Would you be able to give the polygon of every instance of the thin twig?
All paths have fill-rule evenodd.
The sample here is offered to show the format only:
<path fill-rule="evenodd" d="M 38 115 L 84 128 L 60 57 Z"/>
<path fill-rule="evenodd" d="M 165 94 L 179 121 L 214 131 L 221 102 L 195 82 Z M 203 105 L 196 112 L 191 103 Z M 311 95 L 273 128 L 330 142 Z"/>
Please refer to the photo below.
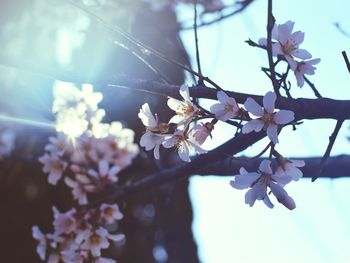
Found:
<path fill-rule="evenodd" d="M 210 21 L 204 22 L 198 25 L 198 29 L 199 28 L 211 25 L 226 19 L 234 16 L 240 13 L 246 9 L 254 0 L 244 0 L 246 1 L 241 1 L 241 7 L 235 10 L 230 13 L 226 14 L 222 14 L 218 17 Z M 192 29 L 192 27 L 181 27 L 180 30 L 188 30 Z"/>
<path fill-rule="evenodd" d="M 200 59 L 199 48 L 198 40 L 197 23 L 197 0 L 195 0 L 194 5 L 194 23 L 193 27 L 194 29 L 195 43 L 196 55 L 196 59 L 198 71 L 199 74 L 202 75 Z M 199 83 L 197 84 L 201 84 L 203 83 Z M 199 81 L 201 81 L 200 79 Z"/>
<path fill-rule="evenodd" d="M 268 4 L 267 21 L 267 50 L 269 65 L 270 70 L 271 74 L 271 79 L 274 90 L 277 96 L 280 97 L 280 95 L 279 88 L 277 83 L 275 69 L 273 60 L 272 47 L 272 30 L 274 26 L 275 22 L 272 11 L 272 0 L 268 0 Z"/>
<path fill-rule="evenodd" d="M 304 79 L 306 83 L 307 83 L 314 93 L 317 98 L 322 98 L 322 96 L 316 88 L 314 84 L 304 75 Z"/>
<path fill-rule="evenodd" d="M 312 178 L 312 182 L 314 182 L 321 174 L 323 170 L 325 164 L 329 157 L 334 144 L 338 134 L 344 121 L 343 119 L 337 121 L 335 128 L 332 134 L 329 138 L 329 143 L 321 161 L 318 173 L 315 174 Z"/>
<path fill-rule="evenodd" d="M 350 74 L 350 64 L 349 60 L 345 51 L 342 51 L 342 54 L 348 70 Z"/>
<path fill-rule="evenodd" d="M 171 58 L 166 56 L 160 52 L 144 44 L 132 36 L 128 34 L 121 29 L 116 26 L 113 26 L 104 21 L 104 20 L 89 10 L 82 6 L 76 3 L 72 0 L 66 0 L 75 7 L 86 13 L 90 17 L 95 21 L 101 24 L 111 31 L 120 35 L 138 47 L 141 51 L 145 51 L 153 55 L 166 62 L 174 65 L 196 76 L 202 80 L 210 84 L 218 90 L 223 90 L 219 85 L 209 78 L 204 76 L 193 70 L 187 66 Z"/>
<path fill-rule="evenodd" d="M 339 31 L 341 33 L 345 36 L 348 37 L 350 37 L 350 33 L 344 30 L 338 22 L 337 22 L 333 24 L 335 25 L 335 26 Z"/>

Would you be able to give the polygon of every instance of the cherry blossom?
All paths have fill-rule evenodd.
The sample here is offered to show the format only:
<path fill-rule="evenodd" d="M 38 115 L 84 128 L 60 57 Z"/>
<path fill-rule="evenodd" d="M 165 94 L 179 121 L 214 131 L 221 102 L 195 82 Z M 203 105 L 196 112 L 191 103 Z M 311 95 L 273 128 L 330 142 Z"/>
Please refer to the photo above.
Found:
<path fill-rule="evenodd" d="M 191 100 L 188 87 L 187 85 L 182 85 L 180 88 L 180 94 L 184 100 L 182 101 L 173 98 L 169 98 L 167 103 L 170 108 L 177 113 L 176 114 L 176 115 L 172 117 L 169 121 L 169 123 L 173 123 L 179 125 L 177 126 L 183 125 L 186 127 L 193 119 L 201 113 L 201 111 Z"/>
<path fill-rule="evenodd" d="M 105 249 L 109 247 L 110 244 L 108 240 L 109 234 L 107 230 L 101 227 L 98 228 L 98 229 L 94 231 L 90 231 L 88 238 L 86 239 L 85 240 L 81 246 L 82 249 L 90 251 L 93 257 L 100 257 L 101 255 L 101 249 Z"/>
<path fill-rule="evenodd" d="M 193 137 L 198 144 L 201 145 L 205 142 L 208 137 L 211 136 L 211 133 L 214 128 L 214 126 L 212 123 L 208 122 L 204 124 L 197 124 L 192 128 L 190 132 Z"/>
<path fill-rule="evenodd" d="M 75 217 L 76 213 L 76 209 L 72 209 L 64 213 L 60 213 L 56 207 L 53 207 L 54 216 L 54 220 L 53 224 L 56 232 L 59 234 L 63 233 L 68 234 L 72 233 L 76 228 L 76 221 Z"/>
<path fill-rule="evenodd" d="M 57 155 L 58 156 L 62 156 L 65 152 L 69 152 L 72 151 L 71 147 L 73 147 L 71 141 L 65 133 L 58 133 L 57 136 L 53 137 L 49 137 L 49 141 L 50 143 L 45 146 L 45 150 L 52 153 Z"/>
<path fill-rule="evenodd" d="M 66 168 L 68 164 L 60 159 L 57 155 L 53 154 L 44 154 L 43 156 L 39 158 L 39 160 L 43 165 L 44 163 L 43 170 L 44 172 L 49 174 L 48 178 L 48 182 L 53 185 L 56 185 L 59 180 L 61 179 L 62 175 Z"/>
<path fill-rule="evenodd" d="M 32 233 L 33 237 L 37 242 L 38 240 L 38 246 L 37 244 L 36 250 L 41 260 L 45 260 L 46 256 L 46 249 L 47 243 L 45 235 L 41 232 L 38 226 L 33 226 L 32 229 Z"/>
<path fill-rule="evenodd" d="M 94 192 L 96 188 L 93 184 L 91 180 L 85 175 L 80 174 L 76 174 L 75 177 L 76 180 L 74 180 L 69 177 L 65 177 L 64 180 L 67 186 L 68 186 L 73 189 L 72 190 L 73 198 L 78 201 L 79 205 L 84 205 L 88 204 L 87 193 L 92 192 Z"/>
<path fill-rule="evenodd" d="M 100 206 L 100 210 L 101 216 L 108 224 L 112 224 L 114 222 L 122 219 L 123 218 L 123 214 L 121 213 L 117 204 L 110 205 L 108 204 L 103 204 Z"/>
<path fill-rule="evenodd" d="M 217 99 L 220 102 L 211 106 L 210 110 L 214 115 L 215 113 L 215 118 L 222 121 L 226 121 L 232 118 L 238 117 L 241 113 L 240 109 L 237 104 L 234 98 L 228 96 L 225 92 L 221 91 L 220 90 L 217 94 Z"/>
<path fill-rule="evenodd" d="M 206 151 L 200 147 L 192 136 L 190 136 L 183 131 L 176 131 L 172 136 L 164 140 L 163 145 L 166 148 L 170 148 L 175 147 L 179 155 L 179 156 L 183 161 L 190 162 L 190 153 L 191 149 L 200 154 L 202 153 L 206 153 Z"/>
<path fill-rule="evenodd" d="M 286 159 L 282 157 L 279 157 L 278 160 L 279 165 L 276 170 L 275 175 L 280 177 L 284 176 L 288 176 L 294 181 L 298 181 L 303 175 L 302 171 L 298 168 L 305 166 L 305 162 L 302 160 L 294 160 Z"/>
<path fill-rule="evenodd" d="M 105 182 L 117 182 L 118 180 L 117 174 L 119 173 L 120 169 L 120 167 L 116 166 L 112 166 L 110 167 L 109 163 L 105 160 L 100 160 L 98 163 L 98 171 L 92 170 L 94 169 L 89 169 L 88 172 L 89 175 L 98 180 L 101 180 Z"/>
<path fill-rule="evenodd" d="M 299 31 L 293 32 L 294 22 L 290 21 L 286 21 L 288 22 L 279 25 L 275 24 L 272 33 L 272 37 L 275 41 L 272 46 L 273 56 L 282 55 L 287 60 L 293 71 L 296 67 L 297 63 L 294 59 L 294 57 L 301 59 L 310 59 L 312 56 L 307 50 L 299 48 L 300 44 L 304 41 L 304 32 Z M 262 37 L 259 41 L 259 45 L 267 46 L 267 39 Z"/>
<path fill-rule="evenodd" d="M 276 94 L 273 92 L 267 92 L 263 99 L 263 103 L 264 107 L 261 107 L 253 98 L 248 98 L 244 104 L 247 111 L 258 117 L 259 117 L 248 122 L 243 126 L 242 131 L 244 133 L 249 133 L 253 131 L 259 132 L 263 129 L 266 130 L 267 134 L 269 138 L 274 144 L 278 143 L 278 133 L 277 131 L 278 125 L 283 125 L 289 123 L 294 120 L 294 112 L 287 110 L 281 110 L 277 112 L 274 112 L 275 108 Z"/>
<path fill-rule="evenodd" d="M 304 75 L 314 75 L 315 73 L 316 68 L 314 65 L 318 64 L 320 61 L 320 59 L 314 59 L 310 60 L 306 60 L 299 62 L 297 62 L 297 64 L 294 70 L 294 73 L 297 81 L 297 85 L 301 88 L 304 84 Z"/>
<path fill-rule="evenodd" d="M 160 146 L 164 141 L 164 140 L 170 136 L 167 135 L 154 133 L 149 131 L 147 131 L 147 132 L 143 134 L 140 140 L 140 145 L 143 147 L 145 147 L 145 150 L 148 151 L 154 149 L 153 153 L 155 158 L 158 159 L 160 158 Z"/>
<path fill-rule="evenodd" d="M 250 188 L 247 192 L 245 196 L 245 203 L 253 206 L 256 200 L 262 200 L 268 208 L 273 208 L 274 206 L 270 200 L 267 192 L 267 188 L 270 188 L 271 191 L 280 203 L 281 203 L 286 207 L 291 210 L 295 208 L 295 204 L 294 201 L 287 193 L 283 188 L 286 183 L 290 182 L 290 176 L 276 176 L 273 172 L 271 168 L 271 161 L 267 160 L 263 160 L 260 165 L 258 172 L 249 173 L 243 168 L 240 169 L 240 174 L 235 176 L 234 180 L 230 183 L 233 188 L 240 189 L 245 189 Z"/>
<path fill-rule="evenodd" d="M 165 123 L 160 123 L 157 116 L 153 115 L 149 107 L 148 103 L 144 103 L 138 115 L 138 116 L 146 127 L 146 132 L 142 136 L 140 140 L 140 145 L 148 151 L 154 149 L 154 157 L 158 160 L 160 156 L 159 152 L 160 146 L 164 140 L 168 136 L 160 133 L 166 133 L 169 129 L 169 125 Z"/>

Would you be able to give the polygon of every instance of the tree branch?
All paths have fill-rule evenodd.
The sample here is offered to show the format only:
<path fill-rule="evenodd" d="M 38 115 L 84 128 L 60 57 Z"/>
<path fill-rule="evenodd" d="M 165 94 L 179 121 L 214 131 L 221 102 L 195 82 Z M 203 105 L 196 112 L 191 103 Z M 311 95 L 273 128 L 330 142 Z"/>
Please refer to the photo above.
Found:
<path fill-rule="evenodd" d="M 239 169 L 244 166 L 248 171 L 253 171 L 258 168 L 262 160 L 267 158 L 263 158 L 255 159 L 248 161 L 234 159 L 230 158 L 226 158 L 225 160 L 219 161 L 199 170 L 197 174 L 205 176 L 209 175 L 222 176 L 231 176 L 239 173 Z M 322 172 L 319 176 L 319 178 L 330 178 L 332 179 L 346 177 L 350 177 L 350 155 L 340 155 L 338 156 L 330 157 L 327 162 Z M 294 159 L 305 160 L 305 166 L 301 168 L 303 174 L 303 178 L 311 178 L 318 173 L 320 163 L 323 158 L 317 157 L 300 157 Z"/>
<path fill-rule="evenodd" d="M 109 188 L 107 193 L 108 199 L 112 201 L 121 197 L 161 185 L 167 183 L 186 178 L 196 173 L 202 169 L 207 165 L 218 161 L 226 156 L 231 156 L 242 151 L 261 139 L 266 136 L 265 132 L 258 132 L 260 133 L 247 134 L 240 134 L 227 142 L 206 154 L 200 155 L 196 157 L 189 163 L 182 163 L 179 165 L 171 168 L 165 169 L 137 181 L 127 186 L 121 187 L 114 187 L 111 191 Z"/>
<path fill-rule="evenodd" d="M 233 11 L 227 14 L 222 14 L 218 17 L 210 21 L 204 22 L 198 25 L 198 29 L 199 28 L 211 25 L 219 22 L 226 19 L 234 16 L 244 11 L 254 0 L 246 0 L 242 1 L 237 1 L 241 6 Z M 193 28 L 191 27 L 187 27 L 183 26 L 179 29 L 182 30 L 188 30 Z"/>
<path fill-rule="evenodd" d="M 76 83 L 89 83 L 93 85 L 131 89 L 137 91 L 178 98 L 180 86 L 162 83 L 155 81 L 135 79 L 129 76 L 123 75 L 98 75 L 87 77 L 84 75 L 73 73 L 57 68 L 38 65 L 34 63 L 14 61 L 0 54 L 0 64 L 6 66 L 24 70 L 31 73 L 57 80 Z M 294 112 L 296 121 L 304 119 L 343 119 L 345 120 L 350 119 L 350 100 L 338 100 L 326 98 L 314 99 L 308 99 L 304 98 L 294 99 L 279 97 L 276 102 L 276 108 L 281 109 L 290 110 Z M 197 86 L 190 89 L 191 96 L 198 98 L 203 98 L 217 100 L 217 89 L 201 86 Z M 237 102 L 243 104 L 249 96 L 262 105 L 263 96 L 229 91 L 224 91 L 230 96 L 236 99 Z"/>

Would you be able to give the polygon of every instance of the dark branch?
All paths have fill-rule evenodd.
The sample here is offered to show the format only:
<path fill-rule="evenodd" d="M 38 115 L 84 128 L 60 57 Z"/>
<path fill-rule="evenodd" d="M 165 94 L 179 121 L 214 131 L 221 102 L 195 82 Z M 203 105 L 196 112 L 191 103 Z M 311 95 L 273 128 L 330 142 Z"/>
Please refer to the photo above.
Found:
<path fill-rule="evenodd" d="M 348 70 L 350 74 L 350 64 L 349 60 L 345 51 L 342 51 L 342 54 Z"/>
<path fill-rule="evenodd" d="M 12 67 L 57 80 L 76 83 L 89 83 L 94 85 L 132 89 L 136 91 L 151 93 L 163 96 L 179 97 L 179 91 L 180 87 L 176 85 L 171 85 L 154 81 L 136 79 L 126 76 L 97 75 L 88 77 L 84 75 L 75 74 L 53 67 L 43 67 L 34 63 L 23 62 L 14 61 L 0 55 L 0 64 Z M 281 97 L 276 100 L 276 108 L 280 109 L 291 110 L 295 113 L 296 121 L 304 119 L 350 119 L 350 100 L 336 100 L 327 98 L 313 99 L 307 99 L 303 98 L 297 99 L 292 99 Z M 190 89 L 191 96 L 198 98 L 217 99 L 217 90 L 212 88 L 198 86 Z M 227 91 L 228 95 L 235 98 L 238 103 L 244 103 L 249 96 L 262 105 L 263 96 Z"/>
<path fill-rule="evenodd" d="M 222 176 L 232 176 L 239 173 L 239 168 L 244 167 L 249 171 L 253 171 L 257 169 L 264 158 L 255 159 L 248 161 L 241 160 L 237 160 L 230 158 L 212 164 L 200 170 L 197 174 L 205 176 L 209 175 Z M 330 157 L 327 162 L 322 172 L 319 176 L 319 178 L 330 178 L 332 179 L 344 177 L 350 177 L 350 155 L 340 155 L 338 156 Z M 306 165 L 301 168 L 304 178 L 311 178 L 319 172 L 319 165 L 322 159 L 323 158 L 317 157 L 301 157 L 294 159 L 304 160 Z"/>
<path fill-rule="evenodd" d="M 235 137 L 224 144 L 207 153 L 196 157 L 189 163 L 182 163 L 178 166 L 162 170 L 133 183 L 129 186 L 114 188 L 110 195 L 111 201 L 121 197 L 141 191 L 178 180 L 183 179 L 195 174 L 206 166 L 217 162 L 223 158 L 236 154 L 244 150 L 256 142 L 265 137 L 265 132 L 255 133 L 246 135 L 240 134 Z"/>

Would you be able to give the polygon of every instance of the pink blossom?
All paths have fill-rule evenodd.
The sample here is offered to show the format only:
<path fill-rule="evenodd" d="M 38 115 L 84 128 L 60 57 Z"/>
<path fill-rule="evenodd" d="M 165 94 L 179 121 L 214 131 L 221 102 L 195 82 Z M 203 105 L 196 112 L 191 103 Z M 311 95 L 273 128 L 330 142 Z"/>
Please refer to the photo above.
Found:
<path fill-rule="evenodd" d="M 206 153 L 206 151 L 200 147 L 194 139 L 193 137 L 190 137 L 182 131 L 176 131 L 172 136 L 168 138 L 163 141 L 163 146 L 166 148 L 170 148 L 175 147 L 179 155 L 179 156 L 183 161 L 190 162 L 190 150 L 192 149 L 196 152 L 200 154 L 201 153 Z"/>
<path fill-rule="evenodd" d="M 193 119 L 194 118 L 199 115 L 200 111 L 200 110 L 191 100 L 188 87 L 187 85 L 182 85 L 180 88 L 180 95 L 182 96 L 183 100 L 183 101 L 178 100 L 173 98 L 169 98 L 167 103 L 170 108 L 177 113 L 176 114 L 176 115 L 172 117 L 169 121 L 169 123 L 173 123 L 178 125 L 179 126 L 183 125 L 186 127 Z"/>
<path fill-rule="evenodd" d="M 208 122 L 204 124 L 197 124 L 191 129 L 190 133 L 198 144 L 201 145 L 205 142 L 208 137 L 211 136 L 211 133 L 214 128 L 214 126 L 212 123 Z"/>
<path fill-rule="evenodd" d="M 234 98 L 228 96 L 225 92 L 221 91 L 220 90 L 217 94 L 217 99 L 220 102 L 211 106 L 210 111 L 214 114 L 215 114 L 216 119 L 224 121 L 226 121 L 232 118 L 236 117 L 240 115 L 240 109 Z"/>
<path fill-rule="evenodd" d="M 100 210 L 101 216 L 107 223 L 111 224 L 117 220 L 121 220 L 123 218 L 123 214 L 121 213 L 117 204 L 110 205 L 108 204 L 103 204 L 100 206 Z"/>
<path fill-rule="evenodd" d="M 260 165 L 258 172 L 249 173 L 243 168 L 240 169 L 240 174 L 236 175 L 235 176 L 234 180 L 230 183 L 233 188 L 240 189 L 245 189 L 250 188 L 246 193 L 245 198 L 245 202 L 251 206 L 253 206 L 256 200 L 263 200 L 266 206 L 270 208 L 274 207 L 267 193 L 268 186 L 276 199 L 286 207 L 291 210 L 295 208 L 295 204 L 294 201 L 283 188 L 286 183 L 290 182 L 290 176 L 276 176 L 273 172 L 271 168 L 271 162 L 268 160 L 263 160 Z"/>
<path fill-rule="evenodd" d="M 248 98 L 244 104 L 247 111 L 258 117 L 259 117 L 248 122 L 243 126 L 242 131 L 244 133 L 249 133 L 253 131 L 258 132 L 265 129 L 269 138 L 274 144 L 278 143 L 278 135 L 277 131 L 278 125 L 283 125 L 291 122 L 294 118 L 294 112 L 287 110 L 281 110 L 277 112 L 274 112 L 275 108 L 276 94 L 273 92 L 267 92 L 263 99 L 263 103 L 264 107 L 261 107 L 253 98 Z"/>
<path fill-rule="evenodd" d="M 63 233 L 68 234 L 73 232 L 76 230 L 77 224 L 75 217 L 76 213 L 76 209 L 72 209 L 64 213 L 60 213 L 56 207 L 53 207 L 54 216 L 54 220 L 53 224 L 55 228 L 55 231 L 59 234 Z"/>
<path fill-rule="evenodd" d="M 63 161 L 57 155 L 50 153 L 52 154 L 44 154 L 41 158 L 40 156 L 39 160 L 43 165 L 44 163 L 43 170 L 44 172 L 49 174 L 48 181 L 51 185 L 56 185 L 57 183 L 61 178 L 63 173 L 68 165 L 67 162 Z"/>
<path fill-rule="evenodd" d="M 316 68 L 314 65 L 318 64 L 320 61 L 320 59 L 314 59 L 310 60 L 306 60 L 299 62 L 298 61 L 295 70 L 294 68 L 294 73 L 297 81 L 297 85 L 301 88 L 304 84 L 304 75 L 314 75 L 315 73 Z"/>

